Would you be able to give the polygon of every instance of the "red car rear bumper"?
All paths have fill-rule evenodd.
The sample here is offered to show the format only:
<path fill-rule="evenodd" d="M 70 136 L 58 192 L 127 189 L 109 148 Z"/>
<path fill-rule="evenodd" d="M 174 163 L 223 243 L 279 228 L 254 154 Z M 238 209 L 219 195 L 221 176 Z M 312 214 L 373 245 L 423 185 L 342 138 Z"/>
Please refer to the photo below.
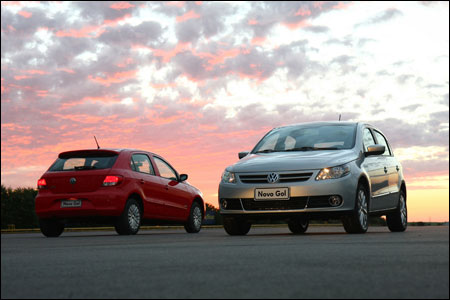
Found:
<path fill-rule="evenodd" d="M 122 190 L 114 188 L 105 188 L 98 191 L 89 193 L 63 194 L 44 193 L 40 192 L 35 199 L 35 207 L 36 213 L 39 218 L 64 218 L 79 217 L 102 216 L 119 216 L 123 211 L 127 197 Z M 81 200 L 81 207 L 61 207 L 62 201 L 64 200 L 72 201 L 75 200 Z"/>

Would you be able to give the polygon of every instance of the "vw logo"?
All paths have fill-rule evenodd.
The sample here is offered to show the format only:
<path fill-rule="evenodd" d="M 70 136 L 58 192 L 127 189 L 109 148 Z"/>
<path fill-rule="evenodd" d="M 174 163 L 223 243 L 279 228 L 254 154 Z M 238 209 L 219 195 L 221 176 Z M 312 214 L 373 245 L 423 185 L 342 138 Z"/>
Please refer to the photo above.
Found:
<path fill-rule="evenodd" d="M 75 184 L 76 182 L 76 178 L 70 178 L 70 182 L 71 184 Z"/>
<path fill-rule="evenodd" d="M 275 173 L 270 173 L 267 177 L 268 184 L 269 183 L 275 183 L 279 181 L 279 174 Z"/>

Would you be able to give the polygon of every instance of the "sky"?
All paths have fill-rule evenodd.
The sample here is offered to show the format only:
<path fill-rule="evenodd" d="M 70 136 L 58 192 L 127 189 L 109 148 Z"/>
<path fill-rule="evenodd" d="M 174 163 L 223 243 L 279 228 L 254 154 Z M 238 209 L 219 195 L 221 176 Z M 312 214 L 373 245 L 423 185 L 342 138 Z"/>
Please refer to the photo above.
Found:
<path fill-rule="evenodd" d="M 188 181 L 202 191 L 207 202 L 217 207 L 218 184 L 223 170 L 238 160 L 238 152 L 251 149 L 268 130 L 279 126 L 304 122 L 341 120 L 367 122 L 376 126 L 386 135 L 403 166 L 408 190 L 409 221 L 449 221 L 449 2 L 418 2 L 207 2 L 203 1 L 147 2 L 45 2 L 1 1 L 1 183 L 8 187 L 36 187 L 37 181 L 61 152 L 76 149 L 95 148 L 94 134 L 103 148 L 136 148 L 161 154 L 181 173 L 189 174 Z"/>

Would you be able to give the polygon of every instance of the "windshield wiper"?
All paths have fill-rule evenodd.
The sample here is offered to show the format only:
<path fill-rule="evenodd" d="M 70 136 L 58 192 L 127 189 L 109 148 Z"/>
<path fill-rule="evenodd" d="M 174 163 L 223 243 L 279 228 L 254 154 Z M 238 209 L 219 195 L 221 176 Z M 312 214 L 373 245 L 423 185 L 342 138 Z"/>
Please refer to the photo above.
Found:
<path fill-rule="evenodd" d="M 331 147 L 298 147 L 300 148 L 295 148 L 284 150 L 285 151 L 307 151 L 324 150 L 338 150 L 341 148 Z"/>
<path fill-rule="evenodd" d="M 278 150 L 267 149 L 263 150 L 255 152 L 256 153 L 268 153 L 277 152 L 281 152 Z"/>

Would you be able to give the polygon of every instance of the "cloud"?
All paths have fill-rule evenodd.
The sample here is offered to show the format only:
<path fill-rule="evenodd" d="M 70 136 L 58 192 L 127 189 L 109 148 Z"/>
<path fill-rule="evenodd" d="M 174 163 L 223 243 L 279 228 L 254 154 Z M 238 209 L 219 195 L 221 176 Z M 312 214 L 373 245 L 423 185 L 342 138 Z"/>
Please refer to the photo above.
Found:
<path fill-rule="evenodd" d="M 401 85 L 403 85 L 407 83 L 407 81 L 415 77 L 415 75 L 411 74 L 404 74 L 397 76 L 397 82 Z"/>
<path fill-rule="evenodd" d="M 343 55 L 336 57 L 331 60 L 330 64 L 336 64 L 339 66 L 342 75 L 355 72 L 357 70 L 357 66 L 353 64 L 350 63 L 353 61 L 354 61 L 355 57 L 347 55 Z"/>
<path fill-rule="evenodd" d="M 416 146 L 421 146 L 425 147 L 430 146 L 435 146 L 448 147 L 449 143 L 448 115 L 448 111 L 443 111 L 432 114 L 428 120 L 423 122 L 418 122 L 414 124 L 410 124 L 401 119 L 388 118 L 384 120 L 370 122 L 379 128 L 387 137 L 394 149 L 398 147 L 400 148 Z M 440 125 L 444 125 L 447 124 L 447 127 Z"/>
<path fill-rule="evenodd" d="M 226 17 L 235 13 L 236 9 L 231 4 L 225 3 L 210 2 L 205 4 L 192 6 L 192 2 L 188 4 L 193 8 L 181 15 L 177 15 L 178 21 L 175 27 L 177 37 L 179 42 L 190 42 L 195 44 L 200 37 L 203 36 L 208 39 L 220 33 L 225 30 L 225 24 L 224 24 Z"/>
<path fill-rule="evenodd" d="M 97 40 L 108 45 L 112 46 L 112 45 L 120 47 L 128 47 L 129 50 L 133 44 L 137 44 L 141 45 L 157 47 L 161 42 L 161 37 L 163 33 L 162 27 L 159 23 L 152 21 L 146 21 L 136 26 L 132 26 L 128 24 L 121 26 L 108 28 Z"/>
<path fill-rule="evenodd" d="M 303 28 L 306 32 L 307 31 L 314 33 L 325 33 L 329 32 L 330 28 L 326 26 L 307 26 Z"/>
<path fill-rule="evenodd" d="M 409 112 L 413 112 L 422 105 L 420 104 L 411 104 L 413 105 L 409 105 L 402 108 L 402 110 Z"/>
<path fill-rule="evenodd" d="M 251 32 L 253 37 L 259 37 L 259 38 L 267 36 L 275 26 L 281 24 L 291 30 L 295 30 L 301 28 L 317 33 L 318 32 L 327 32 L 326 28 L 322 26 L 312 26 L 308 24 L 308 20 L 313 19 L 324 13 L 333 9 L 338 9 L 338 2 L 331 1 L 323 2 L 299 2 L 290 1 L 284 2 L 268 2 L 250 2 L 251 8 L 247 14 L 246 21 L 242 22 L 241 26 L 243 30 Z"/>
<path fill-rule="evenodd" d="M 381 23 L 387 22 L 399 16 L 402 16 L 403 14 L 401 11 L 395 8 L 390 8 L 379 13 L 373 17 L 369 19 L 364 22 L 356 24 L 355 27 L 365 26 L 378 24 Z"/>
<path fill-rule="evenodd" d="M 442 99 L 441 103 L 447 106 L 448 108 L 449 106 L 449 93 L 448 93 L 442 97 Z"/>

